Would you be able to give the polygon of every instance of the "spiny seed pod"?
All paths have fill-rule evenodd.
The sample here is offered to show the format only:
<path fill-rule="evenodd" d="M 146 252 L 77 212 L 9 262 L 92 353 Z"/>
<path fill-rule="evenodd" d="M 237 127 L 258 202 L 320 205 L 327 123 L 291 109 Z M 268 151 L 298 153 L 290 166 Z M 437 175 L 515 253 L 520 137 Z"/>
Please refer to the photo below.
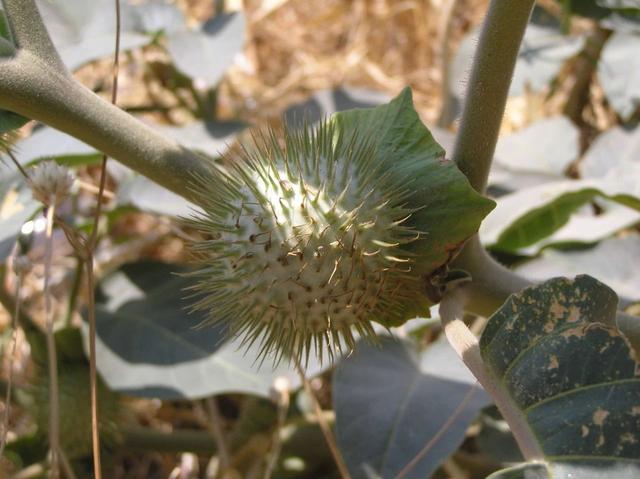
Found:
<path fill-rule="evenodd" d="M 252 146 L 243 148 L 240 158 L 229 158 L 228 170 L 216 169 L 211 178 L 197 180 L 196 194 L 204 212 L 193 217 L 189 223 L 209 238 L 191 247 L 203 268 L 193 274 L 199 279 L 195 291 L 203 294 L 194 308 L 210 311 L 210 322 L 227 321 L 232 333 L 241 334 L 247 347 L 259 340 L 261 357 L 274 352 L 276 362 L 284 355 L 307 361 L 312 347 L 320 358 L 325 347 L 331 357 L 338 351 L 355 347 L 354 331 L 367 338 L 376 336 L 371 321 L 388 324 L 405 319 L 423 295 L 421 278 L 412 271 L 412 256 L 405 247 L 421 235 L 405 223 L 414 210 L 405 205 L 409 189 L 382 168 L 376 160 L 375 141 L 355 133 L 344 135 L 329 119 L 313 129 L 283 130 L 282 142 L 275 131 L 255 134 Z"/>
<path fill-rule="evenodd" d="M 36 166 L 29 171 L 29 184 L 34 198 L 42 203 L 46 206 L 57 206 L 67 197 L 71 189 L 74 180 L 72 175 L 66 167 L 57 164 L 53 161 L 45 161 Z"/>

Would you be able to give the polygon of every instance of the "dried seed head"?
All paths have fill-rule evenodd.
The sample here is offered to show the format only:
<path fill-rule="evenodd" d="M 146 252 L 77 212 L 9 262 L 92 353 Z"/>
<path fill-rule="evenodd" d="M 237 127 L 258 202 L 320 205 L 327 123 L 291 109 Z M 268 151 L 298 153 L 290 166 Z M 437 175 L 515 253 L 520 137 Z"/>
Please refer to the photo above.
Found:
<path fill-rule="evenodd" d="M 71 173 L 66 167 L 59 165 L 53 161 L 45 161 L 29 170 L 29 184 L 31 188 L 33 197 L 47 206 L 57 206 L 69 195 L 74 179 Z"/>
<path fill-rule="evenodd" d="M 240 158 L 229 158 L 229 172 L 217 168 L 211 178 L 198 180 L 196 191 L 204 212 L 192 218 L 189 223 L 209 238 L 191 246 L 202 267 L 194 275 L 199 279 L 194 289 L 201 294 L 195 308 L 210 311 L 210 322 L 227 321 L 232 333 L 243 335 L 245 344 L 259 343 L 262 357 L 275 352 L 275 360 L 291 356 L 306 361 L 312 348 L 320 358 L 325 348 L 332 359 L 334 352 L 354 348 L 354 331 L 365 337 L 376 337 L 371 321 L 387 324 L 405 318 L 416 299 L 422 297 L 420 277 L 412 272 L 412 257 L 403 246 L 420 236 L 403 223 L 413 212 L 405 206 L 406 185 L 396 183 L 379 167 L 371 140 L 353 135 L 345 138 L 329 120 L 316 127 L 284 132 L 282 143 L 274 131 L 257 134 L 251 146 L 244 148 Z"/>

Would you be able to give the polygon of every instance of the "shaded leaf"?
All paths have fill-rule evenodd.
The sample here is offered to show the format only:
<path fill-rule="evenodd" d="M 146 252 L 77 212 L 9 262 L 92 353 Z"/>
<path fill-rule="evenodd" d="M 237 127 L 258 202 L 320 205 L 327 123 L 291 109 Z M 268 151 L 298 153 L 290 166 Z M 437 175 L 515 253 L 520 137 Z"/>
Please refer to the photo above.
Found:
<path fill-rule="evenodd" d="M 510 190 L 514 190 L 535 185 L 562 178 L 566 169 L 579 157 L 579 131 L 565 116 L 557 116 L 535 122 L 524 129 L 500 139 L 497 145 L 494 162 L 490 174 L 489 183 Z"/>
<path fill-rule="evenodd" d="M 83 158 L 97 157 L 98 153 L 94 148 L 69 135 L 68 135 L 48 126 L 44 126 L 34 131 L 30 136 L 17 142 L 13 148 L 20 163 L 26 165 L 39 160 L 51 158 L 55 158 L 61 161 Z"/>
<path fill-rule="evenodd" d="M 167 49 L 177 69 L 198 83 L 200 88 L 211 88 L 217 84 L 242 48 L 244 41 L 245 20 L 242 13 L 218 14 L 205 23 L 199 31 L 187 30 L 174 31 L 167 36 Z"/>
<path fill-rule="evenodd" d="M 36 213 L 42 205 L 31 197 L 31 192 L 25 188 L 17 190 L 12 185 L 0 197 L 0 262 L 4 261 L 11 253 L 15 244 L 16 240 L 20 233 L 23 224 Z"/>
<path fill-rule="evenodd" d="M 617 297 L 611 289 L 589 276 L 579 276 L 574 279 L 556 278 L 511 296 L 498 312 L 491 317 L 480 340 L 481 353 L 486 366 L 498 383 L 499 393 L 507 396 L 523 428 L 523 433 L 539 446 L 548 464 L 535 465 L 537 477 L 565 478 L 572 476 L 588 479 L 603 477 L 606 470 L 607 477 L 638 477 L 640 465 L 636 460 L 640 454 L 640 415 L 637 410 L 640 403 L 640 366 L 627 340 L 616 327 Z M 529 477 L 515 470 L 492 477 Z"/>
<path fill-rule="evenodd" d="M 624 120 L 628 120 L 640 106 L 640 56 L 638 52 L 640 48 L 640 35 L 615 32 L 604 46 L 601 57 L 598 63 L 598 76 L 608 101 Z"/>
<path fill-rule="evenodd" d="M 510 96 L 520 96 L 528 89 L 535 92 L 540 91 L 547 87 L 552 79 L 556 77 L 565 61 L 574 56 L 581 50 L 584 44 L 584 38 L 580 36 L 563 36 L 559 25 L 540 24 L 530 23 L 527 28 L 518 57 L 510 89 Z M 475 30 L 464 38 L 452 62 L 449 89 L 456 98 L 462 99 L 466 93 L 467 78 L 470 72 L 474 53 L 478 41 L 479 31 Z"/>
<path fill-rule="evenodd" d="M 625 165 L 633 166 L 629 163 L 640 163 L 640 126 L 633 129 L 617 126 L 610 129 L 598 136 L 588 149 L 580 163 L 580 169 L 582 177 L 587 178 L 600 178 L 605 176 L 613 169 L 621 165 Z"/>
<path fill-rule="evenodd" d="M 115 45 L 116 15 L 113 0 L 37 0 L 37 4 L 52 40 L 65 64 L 69 69 L 74 70 L 86 63 L 113 54 Z M 142 46 L 151 42 L 152 37 L 136 31 L 135 17 L 132 13 L 133 7 L 127 3 L 122 3 L 122 16 L 123 22 L 120 39 L 120 47 L 122 51 Z"/>
<path fill-rule="evenodd" d="M 480 229 L 480 235 L 483 242 L 490 247 L 507 252 L 517 252 L 522 248 L 530 246 L 552 234 L 568 222 L 572 214 L 585 204 L 598 197 L 605 198 L 636 210 L 640 210 L 640 184 L 637 180 L 640 176 L 640 164 L 612 170 L 605 178 L 559 181 L 521 190 L 499 198 L 497 207 L 483 223 Z"/>
<path fill-rule="evenodd" d="M 628 302 L 640 301 L 640 270 L 637 266 L 637 260 L 640 256 L 640 235 L 630 235 L 623 238 L 613 238 L 602 241 L 594 247 L 586 250 L 568 251 L 545 250 L 540 257 L 532 260 L 517 268 L 518 272 L 530 279 L 536 281 L 542 281 L 555 276 L 574 276 L 581 273 L 588 274 L 607 284 L 615 290 L 617 294 Z"/>
<path fill-rule="evenodd" d="M 110 388 L 133 395 L 168 399 L 201 397 L 229 392 L 253 394 L 267 398 L 274 379 L 279 376 L 287 376 L 294 388 L 300 384 L 298 374 L 284 363 L 274 369 L 266 365 L 260 369 L 256 363 L 257 351 L 240 349 L 238 341 L 228 339 L 223 325 L 198 327 L 205 318 L 201 313 L 189 313 L 188 308 L 192 301 L 184 298 L 190 293 L 186 289 L 192 284 L 188 278 L 175 274 L 186 271 L 184 267 L 159 263 L 141 262 L 127 265 L 103 280 L 97 292 L 97 363 L 101 375 Z M 310 358 L 308 375 L 314 375 L 322 367 Z M 85 343 L 87 331 L 84 327 Z"/>
<path fill-rule="evenodd" d="M 370 474 L 376 477 L 395 477 L 430 441 L 469 394 L 473 394 L 461 413 L 429 449 L 406 477 L 411 478 L 426 478 L 461 444 L 468 427 L 480 408 L 487 404 L 488 398 L 480 388 L 473 392 L 475 380 L 447 343 L 442 341 L 435 343 L 419 356 L 410 345 L 385 337 L 379 347 L 361 342 L 352 354 L 340 363 L 334 376 L 333 401 L 336 414 L 336 438 L 353 478 L 366 478 Z"/>
<path fill-rule="evenodd" d="M 355 108 L 367 108 L 374 107 L 388 102 L 392 99 L 385 93 L 368 89 L 349 87 L 339 87 L 339 88 L 323 90 L 315 92 L 312 96 L 303 102 L 292 105 L 285 111 L 284 116 L 286 123 L 291 126 L 299 126 L 305 121 L 312 124 L 337 112 L 343 111 Z"/>

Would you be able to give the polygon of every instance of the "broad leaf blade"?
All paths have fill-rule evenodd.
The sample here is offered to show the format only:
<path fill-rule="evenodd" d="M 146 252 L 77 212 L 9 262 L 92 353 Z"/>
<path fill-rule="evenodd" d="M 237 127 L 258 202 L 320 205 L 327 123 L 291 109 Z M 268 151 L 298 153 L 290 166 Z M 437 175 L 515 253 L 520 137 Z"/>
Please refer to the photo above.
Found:
<path fill-rule="evenodd" d="M 416 254 L 415 268 L 422 274 L 428 275 L 447 262 L 471 235 L 476 232 L 482 220 L 494 206 L 494 202 L 475 192 L 467 180 L 454 163 L 444 158 L 444 151 L 421 121 L 412 103 L 411 91 L 407 88 L 390 103 L 369 109 L 357 109 L 335 114 L 334 118 L 345 132 L 355 131 L 360 135 L 367 135 L 377 147 L 376 153 L 379 161 L 387 164 L 389 172 L 412 191 L 406 202 L 419 208 L 409 219 L 406 224 L 425 234 L 411 245 Z"/>
<path fill-rule="evenodd" d="M 598 75 L 608 101 L 624 120 L 629 120 L 640 105 L 640 56 L 638 52 L 640 48 L 640 34 L 631 34 L 615 32 L 603 49 L 601 58 L 598 64 Z"/>
<path fill-rule="evenodd" d="M 578 477 L 588 479 L 600 477 L 603 472 L 621 471 L 616 477 L 636 477 L 640 472 L 640 441 L 637 436 L 640 429 L 640 366 L 628 341 L 616 327 L 617 297 L 611 289 L 589 276 L 579 276 L 574 280 L 556 278 L 512 296 L 490 320 L 480 340 L 481 353 L 487 367 L 500 385 L 501 393 L 507 395 L 528 430 L 523 433 L 531 435 L 548 461 L 547 474 L 538 477 L 564 478 L 569 470 Z M 501 477 L 528 477 L 513 473 Z"/>
<path fill-rule="evenodd" d="M 96 311 L 97 341 L 97 364 L 101 375 L 111 389 L 138 396 L 168 399 L 195 398 L 230 392 L 251 394 L 268 397 L 274 379 L 279 376 L 287 376 L 294 388 L 300 384 L 299 377 L 293 368 L 283 363 L 274 369 L 267 365 L 259 367 L 256 351 L 241 348 L 238 341 L 228 338 L 222 325 L 203 328 L 198 327 L 206 318 L 200 313 L 189 313 L 188 287 L 192 285 L 192 280 L 175 274 L 186 271 L 182 266 L 148 262 L 128 264 L 103 280 L 99 286 Z M 312 376 L 322 367 L 311 358 L 307 373 Z"/>
<path fill-rule="evenodd" d="M 419 356 L 411 345 L 385 337 L 379 347 L 361 342 L 351 356 L 341 362 L 334 376 L 333 391 L 334 408 L 336 412 L 336 434 L 339 447 L 354 478 L 379 477 L 394 477 L 421 452 L 463 401 L 468 400 L 462 412 L 420 459 L 405 478 L 426 478 L 461 444 L 468 427 L 480 408 L 487 404 L 488 397 L 475 383 L 474 379 L 447 343 L 441 341 L 430 346 L 425 353 Z"/>
<path fill-rule="evenodd" d="M 242 13 L 218 14 L 203 25 L 202 29 L 198 31 L 184 30 L 172 32 L 167 37 L 167 48 L 177 69 L 184 74 L 198 82 L 202 88 L 211 88 L 217 84 L 242 48 L 244 37 L 245 20 Z"/>
<path fill-rule="evenodd" d="M 597 179 L 573 180 L 560 181 L 524 189 L 500 198 L 496 208 L 483 223 L 479 233 L 484 244 L 496 249 L 507 252 L 515 252 L 532 245 L 551 235 L 565 225 L 579 208 L 597 198 L 604 198 L 634 209 L 640 211 L 640 163 L 629 163 L 613 170 L 605 178 Z"/>

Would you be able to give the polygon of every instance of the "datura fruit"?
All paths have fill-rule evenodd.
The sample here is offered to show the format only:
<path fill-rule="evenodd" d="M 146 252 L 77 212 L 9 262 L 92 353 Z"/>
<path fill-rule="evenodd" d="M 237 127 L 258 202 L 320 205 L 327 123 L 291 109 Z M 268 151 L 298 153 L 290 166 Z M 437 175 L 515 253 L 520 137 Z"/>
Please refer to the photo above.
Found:
<path fill-rule="evenodd" d="M 416 314 L 427 315 L 429 303 L 424 291 L 428 276 L 447 262 L 464 241 L 477 230 L 480 219 L 491 209 L 491 202 L 477 195 L 452 163 L 444 160 L 442 151 L 417 117 L 408 90 L 390 104 L 371 110 L 358 110 L 336 115 L 312 127 L 257 133 L 236 157 L 227 158 L 224 167 L 215 167 L 211 177 L 197 179 L 194 188 L 202 210 L 189 221 L 206 238 L 191 245 L 201 268 L 192 274 L 197 278 L 195 309 L 210 311 L 210 322 L 225 321 L 233 334 L 241 334 L 247 347 L 258 343 L 260 357 L 307 359 L 312 348 L 320 358 L 325 349 L 330 355 L 353 348 L 357 337 L 375 338 L 374 321 L 386 326 L 400 324 Z M 454 185 L 449 197 L 464 189 L 462 200 L 472 200 L 465 206 L 459 199 L 434 198 L 430 195 L 445 193 L 448 186 Z M 441 220 L 439 216 L 464 212 L 464 216 Z M 440 205 L 442 212 L 424 212 L 433 205 Z M 441 222 L 429 224 L 429 218 Z"/>

